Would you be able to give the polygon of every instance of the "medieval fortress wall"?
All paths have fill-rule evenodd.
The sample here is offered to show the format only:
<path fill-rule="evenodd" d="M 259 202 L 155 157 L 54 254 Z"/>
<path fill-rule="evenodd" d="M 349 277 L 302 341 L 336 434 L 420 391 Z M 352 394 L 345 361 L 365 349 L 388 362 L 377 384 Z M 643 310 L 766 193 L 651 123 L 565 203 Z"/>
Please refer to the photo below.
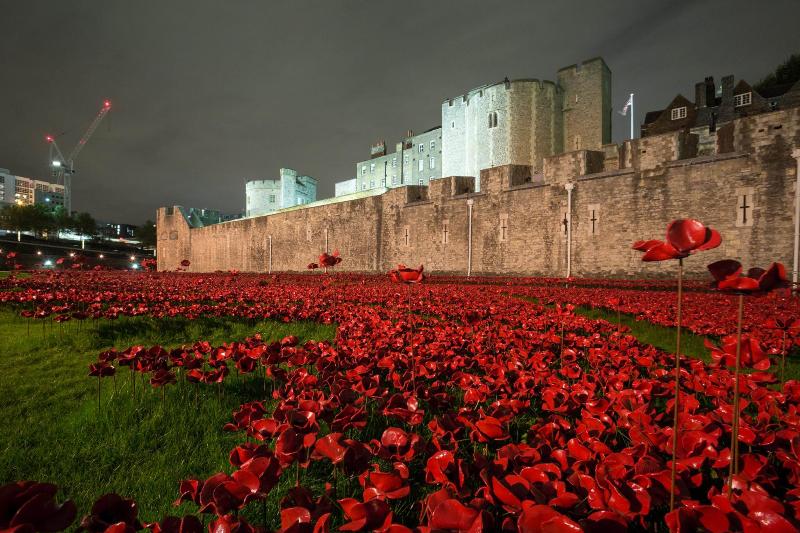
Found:
<path fill-rule="evenodd" d="M 489 84 L 442 102 L 442 129 L 434 128 L 424 135 L 441 136 L 441 154 L 428 140 L 403 147 L 398 155 L 385 155 L 358 164 L 355 193 L 270 214 L 201 227 L 190 227 L 180 207 L 162 208 L 158 213 L 158 269 L 172 270 L 184 259 L 191 260 L 191 270 L 301 271 L 323 251 L 339 249 L 344 258 L 342 270 L 382 272 L 400 263 L 425 264 L 428 270 L 443 272 L 559 276 L 652 276 L 666 273 L 663 265 L 641 263 L 641 254 L 630 249 L 633 240 L 662 237 L 669 220 L 695 216 L 723 233 L 722 247 L 685 262 L 688 272 L 704 276 L 706 263 L 723 258 L 738 258 L 747 266 L 766 266 L 771 260 L 792 264 L 794 198 L 800 149 L 800 109 L 791 98 L 800 98 L 800 84 L 780 100 L 764 101 L 743 82 L 734 88 L 732 77 L 726 77 L 718 99 L 708 77 L 694 104 L 678 94 L 667 109 L 654 113 L 646 124 L 649 136 L 611 145 L 611 72 L 601 58 L 560 69 L 555 82 L 526 79 Z M 411 170 L 438 173 L 438 168 L 421 168 L 423 160 L 441 161 L 441 179 L 389 180 L 401 172 L 388 162 L 397 159 L 405 179 L 405 159 L 417 151 L 420 159 L 409 160 Z M 738 94 L 753 95 L 755 105 L 735 108 Z M 717 127 L 716 115 L 729 117 Z"/>
<path fill-rule="evenodd" d="M 444 178 L 431 181 L 430 186 L 386 188 L 350 199 L 343 197 L 335 201 L 192 229 L 177 208 L 161 208 L 157 215 L 158 239 L 157 253 L 159 270 L 174 270 L 183 258 L 191 261 L 190 270 L 202 272 L 235 269 L 243 271 L 301 271 L 324 250 L 339 250 L 344 258 L 340 270 L 382 272 L 400 263 L 426 265 L 426 269 L 437 272 L 566 276 L 569 244 L 572 276 L 654 276 L 666 274 L 667 265 L 641 263 L 641 254 L 630 249 L 632 241 L 644 238 L 662 238 L 667 222 L 680 217 L 697 217 L 723 234 L 723 246 L 685 262 L 689 274 L 705 275 L 705 265 L 721 258 L 737 258 L 746 266 L 766 266 L 772 260 L 792 264 L 795 183 L 800 149 L 800 107 L 739 118 L 711 135 L 711 150 L 698 151 L 698 135 L 684 130 L 606 145 L 605 116 L 571 122 L 569 113 L 548 113 L 548 98 L 565 98 L 579 106 L 584 95 L 571 92 L 566 81 L 560 88 L 533 81 L 518 101 L 531 102 L 531 128 L 548 121 L 564 120 L 562 139 L 544 137 L 540 144 L 527 146 L 508 143 L 504 149 L 531 153 L 567 152 L 542 158 L 540 169 L 533 154 L 527 164 L 490 166 L 479 169 L 480 189 L 476 177 L 453 172 L 463 167 L 469 175 L 470 157 L 488 157 L 491 164 L 492 142 L 474 138 L 486 154 L 477 156 L 474 148 L 455 153 Z M 603 99 L 611 88 L 594 82 L 588 89 Z M 469 136 L 469 116 L 464 114 L 465 147 Z M 503 135 L 514 138 L 513 120 Z M 569 149 L 577 135 L 581 150 Z M 443 111 L 443 128 L 450 126 Z M 571 187 L 571 211 L 567 206 Z M 443 140 L 446 159 L 448 144 Z"/>

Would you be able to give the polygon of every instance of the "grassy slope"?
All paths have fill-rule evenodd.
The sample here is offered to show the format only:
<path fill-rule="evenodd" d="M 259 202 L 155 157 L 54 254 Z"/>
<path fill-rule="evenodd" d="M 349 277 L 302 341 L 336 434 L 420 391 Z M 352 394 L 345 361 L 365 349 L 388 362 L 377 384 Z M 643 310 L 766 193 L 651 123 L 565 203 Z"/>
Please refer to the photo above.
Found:
<path fill-rule="evenodd" d="M 231 471 L 227 461 L 228 453 L 242 438 L 220 430 L 234 409 L 244 402 L 263 397 L 263 383 L 260 378 L 229 379 L 221 399 L 214 386 L 202 387 L 199 404 L 195 404 L 194 389 L 180 383 L 167 390 L 166 403 L 162 402 L 161 393 L 140 380 L 136 384 L 137 400 L 132 399 L 128 369 L 121 369 L 116 379 L 116 395 L 110 378 L 103 379 L 101 411 L 97 408 L 97 380 L 87 377 L 87 366 L 101 351 L 113 346 L 121 349 L 134 344 L 173 346 L 205 339 L 213 343 L 236 340 L 260 331 L 266 339 L 276 340 L 293 333 L 302 339 L 332 339 L 336 328 L 312 323 L 259 323 L 254 326 L 222 319 L 190 321 L 179 319 L 156 321 L 147 318 L 125 319 L 79 330 L 76 323 L 49 328 L 44 338 L 40 324 L 34 323 L 27 335 L 27 324 L 8 311 L 0 311 L 0 390 L 4 391 L 0 412 L 4 426 L 0 436 L 0 483 L 21 479 L 56 482 L 79 506 L 80 513 L 85 513 L 96 498 L 110 490 L 138 500 L 141 518 L 151 521 L 169 512 L 178 512 L 169 503 L 177 497 L 179 480 L 194 476 L 204 477 L 221 470 Z M 189 504 L 184 512 L 194 511 Z"/>

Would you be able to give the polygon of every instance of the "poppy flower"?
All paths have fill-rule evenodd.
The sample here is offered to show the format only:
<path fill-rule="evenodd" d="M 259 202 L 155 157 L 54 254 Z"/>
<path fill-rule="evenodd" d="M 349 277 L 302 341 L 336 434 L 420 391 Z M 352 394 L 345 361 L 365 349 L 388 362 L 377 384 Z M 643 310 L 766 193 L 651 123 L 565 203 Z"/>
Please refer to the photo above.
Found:
<path fill-rule="evenodd" d="M 373 465 L 374 471 L 365 471 L 359 477 L 359 482 L 364 489 L 363 498 L 365 502 L 372 499 L 398 499 L 406 497 L 410 494 L 410 487 L 407 482 L 410 474 L 408 466 L 400 462 L 393 463 L 393 472 L 382 472 L 379 465 Z"/>
<path fill-rule="evenodd" d="M 742 367 L 751 368 L 758 370 L 767 370 L 770 366 L 770 361 L 769 354 L 763 350 L 759 341 L 755 338 L 751 336 L 746 335 L 741 337 L 740 363 Z M 722 338 L 722 346 L 718 347 L 707 340 L 704 341 L 706 347 L 710 349 L 712 361 L 716 364 L 723 364 L 729 367 L 734 367 L 736 360 L 736 335 L 730 335 Z"/>
<path fill-rule="evenodd" d="M 636 250 L 645 252 L 642 260 L 647 262 L 674 259 L 681 259 L 699 251 L 709 250 L 718 247 L 722 241 L 719 232 L 707 227 L 697 220 L 691 219 L 679 219 L 671 222 L 667 228 L 666 241 L 652 240 L 635 242 L 632 247 Z"/>
<path fill-rule="evenodd" d="M 39 483 L 32 481 L 20 481 L 0 486 L 0 530 L 19 533 L 32 532 L 48 533 L 66 530 L 74 521 L 77 514 L 76 506 L 72 500 L 67 500 L 58 506 L 55 501 L 55 495 L 58 489 L 55 485 L 46 483 Z"/>
<path fill-rule="evenodd" d="M 342 259 L 339 254 L 339 250 L 335 250 L 331 255 L 326 252 L 322 253 L 319 257 L 319 265 L 324 268 L 333 267 L 340 263 L 341 263 Z"/>
<path fill-rule="evenodd" d="M 167 516 L 159 522 L 145 524 L 145 527 L 153 533 L 203 533 L 203 526 L 199 519 L 193 515 L 188 515 L 183 517 Z"/>
<path fill-rule="evenodd" d="M 417 269 L 411 269 L 400 263 L 396 269 L 389 272 L 389 277 L 392 282 L 409 284 L 414 283 L 421 283 L 424 279 L 424 273 L 423 275 L 424 266 L 420 265 Z"/>
<path fill-rule="evenodd" d="M 584 531 L 581 526 L 566 516 L 558 512 L 548 505 L 538 505 L 528 501 L 523 506 L 523 510 L 517 522 L 518 529 L 520 533 L 546 533 L 551 532 L 568 533 L 573 532 L 578 533 Z"/>
<path fill-rule="evenodd" d="M 225 515 L 218 518 L 208 526 L 208 533 L 257 533 L 257 529 L 248 523 L 245 518 L 237 515 Z"/>
<path fill-rule="evenodd" d="M 110 527 L 114 526 L 116 532 L 123 533 L 138 531 L 143 527 L 138 518 L 138 507 L 133 499 L 125 499 L 115 493 L 109 493 L 101 497 L 93 504 L 90 514 L 85 516 L 82 520 L 78 531 L 86 531 L 90 533 L 103 533 Z"/>
<path fill-rule="evenodd" d="M 780 263 L 772 263 L 767 270 L 759 268 L 752 268 L 742 277 L 742 265 L 736 260 L 720 260 L 707 266 L 714 279 L 714 287 L 720 290 L 740 294 L 766 293 L 778 288 L 789 286 L 784 265 Z"/>

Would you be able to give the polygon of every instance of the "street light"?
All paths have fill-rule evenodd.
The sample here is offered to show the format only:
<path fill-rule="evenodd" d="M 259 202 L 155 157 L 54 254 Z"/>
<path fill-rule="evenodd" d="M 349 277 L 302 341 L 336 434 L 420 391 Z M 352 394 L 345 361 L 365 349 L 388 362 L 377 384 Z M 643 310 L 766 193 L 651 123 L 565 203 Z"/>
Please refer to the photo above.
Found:
<path fill-rule="evenodd" d="M 36 252 L 38 256 L 41 256 L 42 254 L 42 252 L 40 251 L 38 251 Z"/>
<path fill-rule="evenodd" d="M 52 166 L 57 168 L 60 167 L 61 167 L 61 162 L 57 160 L 53 160 L 55 161 L 52 161 Z"/>
<path fill-rule="evenodd" d="M 99 256 L 99 259 L 103 259 L 104 257 L 103 253 L 102 255 L 101 253 Z"/>

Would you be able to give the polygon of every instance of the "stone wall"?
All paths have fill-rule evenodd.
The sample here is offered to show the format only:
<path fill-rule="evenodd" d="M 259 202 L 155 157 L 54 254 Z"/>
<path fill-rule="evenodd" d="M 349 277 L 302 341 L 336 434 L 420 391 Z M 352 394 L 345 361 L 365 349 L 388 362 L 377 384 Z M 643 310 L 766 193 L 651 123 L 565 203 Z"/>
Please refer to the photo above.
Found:
<path fill-rule="evenodd" d="M 472 204 L 472 272 L 476 274 L 525 274 L 565 276 L 567 243 L 564 221 L 568 219 L 566 183 L 572 183 L 572 274 L 578 276 L 654 276 L 672 274 L 672 265 L 641 263 L 641 254 L 630 249 L 633 240 L 662 237 L 667 223 L 676 218 L 695 216 L 723 234 L 722 247 L 685 261 L 689 274 L 705 277 L 705 265 L 721 258 L 736 258 L 748 266 L 767 266 L 771 260 L 791 265 L 796 161 L 791 156 L 792 149 L 800 146 L 800 108 L 736 120 L 731 134 L 732 152 L 697 156 L 697 134 L 677 132 L 545 158 L 541 175 L 528 165 L 508 165 L 481 170 L 482 189 L 476 193 L 474 176 L 448 177 L 432 181 L 429 187 L 400 187 L 375 196 L 191 229 L 177 208 L 161 208 L 158 213 L 158 258 L 160 270 L 173 270 L 183 258 L 192 260 L 191 271 L 227 270 L 268 271 L 270 235 L 273 270 L 301 271 L 324 250 L 326 229 L 329 250 L 339 249 L 343 257 L 342 270 L 383 272 L 401 262 L 411 265 L 424 264 L 429 271 L 465 273 L 468 267 L 470 200 Z"/>

